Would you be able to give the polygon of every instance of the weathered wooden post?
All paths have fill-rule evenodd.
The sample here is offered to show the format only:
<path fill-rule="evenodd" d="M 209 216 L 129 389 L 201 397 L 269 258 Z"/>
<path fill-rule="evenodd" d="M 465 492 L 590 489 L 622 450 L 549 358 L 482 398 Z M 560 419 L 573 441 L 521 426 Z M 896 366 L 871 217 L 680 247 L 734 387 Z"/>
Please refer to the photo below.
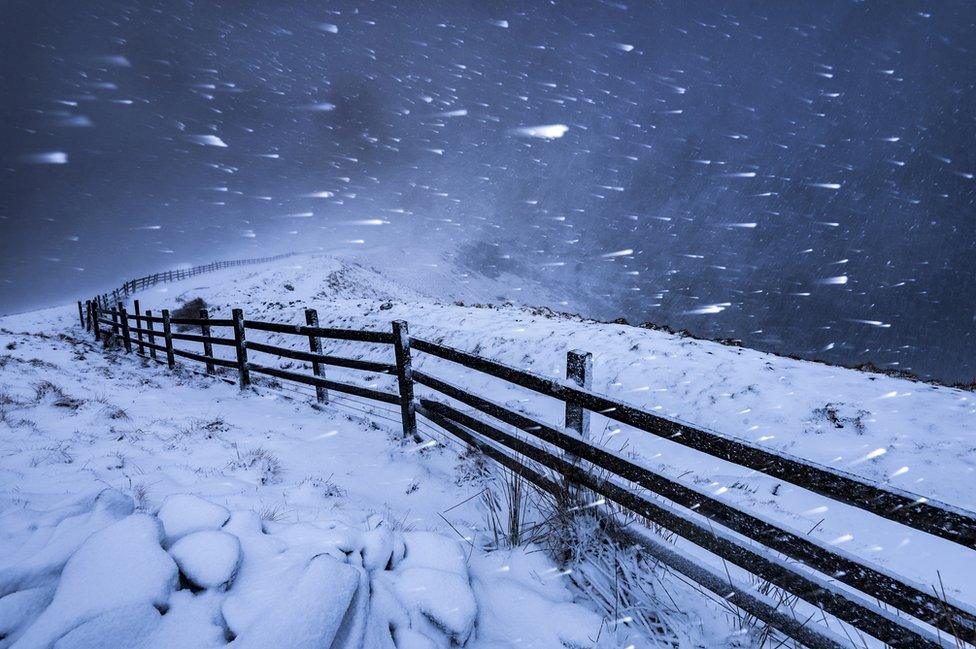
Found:
<path fill-rule="evenodd" d="M 211 359 L 213 358 L 213 349 L 212 344 L 209 340 L 203 340 L 204 355 L 209 359 L 206 365 L 206 372 L 211 375 L 215 374 L 215 366 Z M 201 333 L 204 338 L 209 339 L 211 336 L 211 331 L 209 323 L 209 314 L 207 309 L 201 309 L 199 312 L 200 317 L 203 321 L 201 324 Z"/>
<path fill-rule="evenodd" d="M 97 298 L 91 303 L 91 312 L 92 330 L 96 343 L 98 342 L 101 336 L 100 329 L 100 325 L 98 321 L 99 313 Z"/>
<path fill-rule="evenodd" d="M 138 355 L 145 355 L 144 341 L 142 329 L 143 329 L 143 322 L 140 309 L 140 301 L 136 298 L 133 302 L 134 313 L 136 325 L 138 345 Z"/>
<path fill-rule="evenodd" d="M 316 335 L 309 335 L 308 338 L 310 352 L 320 355 L 322 354 L 322 347 L 321 338 Z M 305 310 L 305 317 L 307 326 L 316 328 L 319 327 L 319 323 L 317 311 L 309 308 Z M 318 404 L 327 404 L 329 400 L 328 393 L 325 387 L 320 386 L 316 386 L 316 399 Z M 324 376 L 321 364 L 316 361 L 312 361 L 313 376 L 320 377 Z"/>
<path fill-rule="evenodd" d="M 242 390 L 247 388 L 250 384 L 250 378 L 248 366 L 247 353 L 245 338 L 245 331 L 243 311 L 240 309 L 232 309 L 232 315 L 233 325 L 236 353 L 239 376 L 239 385 Z"/>
<path fill-rule="evenodd" d="M 175 366 L 175 355 L 173 349 L 173 343 L 171 325 L 170 311 L 167 309 L 163 309 L 161 313 L 163 322 L 163 331 L 164 335 L 168 369 L 173 369 Z"/>
<path fill-rule="evenodd" d="M 93 299 L 89 301 L 89 330 L 94 333 L 96 332 L 97 312 L 97 302 Z"/>
<path fill-rule="evenodd" d="M 79 318 L 81 327 L 84 328 L 85 326 L 85 320 L 82 302 L 78 299 L 77 303 Z"/>
<path fill-rule="evenodd" d="M 124 345 L 127 353 L 131 353 L 132 349 L 130 331 L 128 317 L 126 310 L 123 304 L 121 302 L 117 305 L 118 308 L 122 331 Z"/>
<path fill-rule="evenodd" d="M 567 364 L 566 375 L 568 380 L 583 388 L 588 389 L 592 386 L 592 354 L 579 350 L 567 351 Z M 567 400 L 565 406 L 565 428 L 577 433 L 581 441 L 588 442 L 590 425 L 590 412 L 584 408 Z M 567 480 L 565 485 L 569 496 L 576 500 L 584 500 L 586 492 Z M 564 459 L 578 466 L 580 459 L 567 452 Z"/>
<path fill-rule="evenodd" d="M 154 331 L 154 326 L 152 320 L 152 311 L 147 309 L 145 313 L 145 317 L 146 327 L 148 331 L 148 339 L 150 356 L 153 360 L 157 359 L 156 341 Z"/>
<path fill-rule="evenodd" d="M 577 350 L 567 351 L 567 367 L 566 374 L 568 380 L 588 390 L 592 384 L 592 353 Z M 565 427 L 577 432 L 584 441 L 589 438 L 590 412 L 582 407 L 567 401 L 565 409 Z"/>
<path fill-rule="evenodd" d="M 118 337 L 120 333 L 120 326 L 118 316 L 118 308 L 112 309 L 110 308 L 113 323 L 112 328 L 112 333 L 113 337 Z"/>
<path fill-rule="evenodd" d="M 417 429 L 411 362 L 410 341 L 407 321 L 398 320 L 392 322 L 400 401 L 403 432 L 404 437 L 412 436 L 416 441 L 420 441 Z"/>

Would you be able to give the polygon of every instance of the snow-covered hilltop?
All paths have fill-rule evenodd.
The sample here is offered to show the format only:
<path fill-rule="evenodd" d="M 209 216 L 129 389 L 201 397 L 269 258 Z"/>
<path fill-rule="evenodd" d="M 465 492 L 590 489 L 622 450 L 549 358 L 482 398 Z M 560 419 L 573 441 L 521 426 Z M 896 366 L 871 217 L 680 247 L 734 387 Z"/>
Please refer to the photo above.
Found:
<path fill-rule="evenodd" d="M 257 393 L 241 394 L 231 385 L 186 371 L 174 372 L 116 351 L 103 352 L 79 326 L 74 305 L 0 318 L 0 646 L 98 647 L 91 638 L 117 632 L 140 647 L 258 645 L 273 637 L 279 646 L 302 646 L 303 628 L 321 646 L 583 646 L 643 644 L 626 622 L 608 619 L 573 583 L 571 575 L 530 546 L 494 550 L 482 493 L 492 482 L 457 442 L 428 423 L 421 424 L 425 444 L 403 443 L 396 410 L 336 394 L 327 408 L 309 408 L 311 390 L 259 381 Z M 395 319 L 407 320 L 412 334 L 555 377 L 564 377 L 567 350 L 580 349 L 593 353 L 594 389 L 642 408 L 968 509 L 976 509 L 972 483 L 976 469 L 976 398 L 969 392 L 764 354 L 639 328 L 588 321 L 522 305 L 573 303 L 559 288 L 463 273 L 441 259 L 408 258 L 390 248 L 351 259 L 312 253 L 261 266 L 227 269 L 140 293 L 141 307 L 156 312 L 200 297 L 218 318 L 239 307 L 252 319 L 302 323 L 304 307 L 316 308 L 322 326 L 384 329 Z M 925 585 L 939 584 L 951 598 L 976 603 L 964 549 L 594 415 L 593 438 L 670 477 Z M 736 621 L 686 587 L 662 576 L 659 617 L 687 647 L 747 642 Z M 560 423 L 564 405 L 419 353 L 414 366 L 549 422 Z M 325 354 L 390 361 L 389 347 L 327 340 Z M 370 387 L 392 389 L 393 379 L 328 367 L 326 374 Z M 137 546 L 148 560 L 129 572 L 109 559 L 115 547 L 126 561 Z M 280 617 L 254 613 L 272 605 Z M 132 586 L 114 594 L 119 579 Z"/>

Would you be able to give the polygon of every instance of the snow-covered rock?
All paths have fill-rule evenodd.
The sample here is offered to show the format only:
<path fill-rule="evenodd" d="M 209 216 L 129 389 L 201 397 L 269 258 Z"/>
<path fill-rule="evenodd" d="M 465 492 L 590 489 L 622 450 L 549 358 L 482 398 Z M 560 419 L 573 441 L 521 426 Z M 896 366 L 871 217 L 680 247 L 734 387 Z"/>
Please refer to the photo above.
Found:
<path fill-rule="evenodd" d="M 433 568 L 412 568 L 398 571 L 394 582 L 397 595 L 407 607 L 410 614 L 412 628 L 429 632 L 438 629 L 445 631 L 454 645 L 464 645 L 473 631 L 478 608 L 465 571 L 463 575 Z"/>
<path fill-rule="evenodd" d="M 169 551 L 183 575 L 192 583 L 202 588 L 217 588 L 225 585 L 232 580 L 239 566 L 241 557 L 241 543 L 234 535 L 218 530 L 205 530 L 188 534 L 175 542 Z"/>
<path fill-rule="evenodd" d="M 248 555 L 248 543 L 242 538 L 245 557 L 233 586 L 223 604 L 222 613 L 230 631 L 238 637 L 244 634 L 264 617 L 268 604 L 289 598 L 296 585 L 304 576 L 311 561 L 316 557 L 328 554 L 338 562 L 344 561 L 344 553 L 333 548 L 331 554 L 327 546 L 299 545 L 279 554 L 261 556 L 255 559 Z"/>
<path fill-rule="evenodd" d="M 458 541 L 440 534 L 429 532 L 410 532 L 404 534 L 405 554 L 398 564 L 398 569 L 403 570 L 411 568 L 434 568 L 455 574 L 462 575 L 467 574 L 467 560 L 463 549 Z"/>
<path fill-rule="evenodd" d="M 54 595 L 56 585 L 52 585 L 25 589 L 0 598 L 0 639 L 0 647 L 5 647 L 4 641 L 13 641 L 37 616 L 50 602 Z"/>
<path fill-rule="evenodd" d="M 100 614 L 72 629 L 54 644 L 54 649 L 116 649 L 122 647 L 136 648 L 143 645 L 143 641 L 157 629 L 161 619 L 160 611 L 146 603 L 139 603 L 112 609 Z"/>
<path fill-rule="evenodd" d="M 106 489 L 98 494 L 90 511 L 62 519 L 53 529 L 41 528 L 12 556 L 0 564 L 0 596 L 44 583 L 61 569 L 70 556 L 93 534 L 132 513 L 133 503 L 131 498 L 113 489 Z"/>
<path fill-rule="evenodd" d="M 362 543 L 361 558 L 363 567 L 370 571 L 380 570 L 388 567 L 392 568 L 396 540 L 393 534 L 383 526 L 364 533 L 362 537 Z"/>
<path fill-rule="evenodd" d="M 155 518 L 144 514 L 134 514 L 90 536 L 66 564 L 52 602 L 13 645 L 14 649 L 37 649 L 49 647 L 58 639 L 79 625 L 117 609 L 136 606 L 165 608 L 177 581 L 177 566 L 160 546 L 162 538 L 161 525 Z"/>
<path fill-rule="evenodd" d="M 408 611 L 413 629 L 431 631 L 431 625 L 446 632 L 452 644 L 463 645 L 472 634 L 478 609 L 469 581 L 466 557 L 459 543 L 455 540 L 442 535 L 428 532 L 412 532 L 404 535 L 406 552 L 398 564 L 393 577 L 394 590 Z"/>
<path fill-rule="evenodd" d="M 252 512 L 228 512 L 224 529 L 205 529 L 181 534 L 186 527 L 222 525 L 226 511 L 199 497 L 169 497 L 157 517 L 135 513 L 93 534 L 68 560 L 57 586 L 18 591 L 0 600 L 0 622 L 14 648 L 88 649 L 118 647 L 161 649 L 176 646 L 211 646 L 232 637 L 232 647 L 256 647 L 358 649 L 364 646 L 393 649 L 399 646 L 440 647 L 465 644 L 473 637 L 478 608 L 463 550 L 456 540 L 431 532 L 397 533 L 382 525 L 364 531 L 335 521 L 295 523 L 264 523 Z M 177 568 L 189 582 L 207 590 L 194 597 L 189 591 L 175 592 Z M 165 517 L 173 536 L 181 535 L 165 552 L 162 547 Z M 24 617 L 36 618 L 26 629 L 17 619 Z"/>
<path fill-rule="evenodd" d="M 158 518 L 162 522 L 165 535 L 165 540 L 167 547 L 187 534 L 202 530 L 218 529 L 230 518 L 230 513 L 227 508 L 191 494 L 177 494 L 168 497 L 164 502 L 158 513 Z"/>
<path fill-rule="evenodd" d="M 241 630 L 241 636 L 229 646 L 235 649 L 264 649 L 272 646 L 293 649 L 316 649 L 333 646 L 333 641 L 339 634 L 360 583 L 359 573 L 356 568 L 343 563 L 330 555 L 317 555 L 307 564 L 296 581 L 290 583 L 277 599 L 264 600 L 265 608 L 257 612 L 251 624 Z"/>

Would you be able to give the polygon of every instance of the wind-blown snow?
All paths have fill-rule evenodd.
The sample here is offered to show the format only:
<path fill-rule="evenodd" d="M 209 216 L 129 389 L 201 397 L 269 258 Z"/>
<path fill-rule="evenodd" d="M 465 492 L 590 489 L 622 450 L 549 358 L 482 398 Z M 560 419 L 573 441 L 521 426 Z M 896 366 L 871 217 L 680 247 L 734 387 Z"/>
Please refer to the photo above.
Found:
<path fill-rule="evenodd" d="M 206 638 L 280 637 L 283 629 L 257 631 L 268 602 L 286 601 L 295 588 L 317 593 L 302 575 L 347 572 L 323 598 L 333 608 L 304 611 L 327 636 L 335 607 L 347 606 L 346 632 L 369 633 L 373 605 L 394 622 L 393 643 L 404 647 L 438 631 L 440 641 L 485 646 L 518 638 L 555 648 L 597 636 L 601 618 L 575 601 L 570 576 L 539 554 L 484 552 L 484 517 L 477 496 L 484 485 L 452 451 L 457 445 L 422 420 L 423 444 L 400 443 L 397 410 L 332 393 L 330 407 L 310 409 L 311 391 L 256 378 L 257 392 L 242 394 L 232 385 L 184 371 L 173 373 L 136 357 L 101 350 L 77 327 L 74 306 L 0 319 L 0 391 L 5 415 L 0 421 L 3 440 L 18 440 L 0 460 L 0 629 L 13 628 L 11 612 L 46 608 L 63 565 L 93 535 L 132 514 L 131 500 L 103 490 L 106 483 L 135 497 L 139 512 L 158 512 L 167 535 L 155 543 L 172 551 L 202 529 L 238 538 L 242 559 L 233 576 L 194 596 L 182 589 L 169 592 L 169 611 L 153 623 L 151 597 L 130 601 L 125 625 L 107 611 L 98 628 L 132 626 L 126 633 L 152 638 L 145 628 Z M 305 306 L 317 308 L 322 325 L 387 330 L 395 318 L 409 321 L 411 333 L 554 377 L 564 376 L 566 350 L 580 349 L 594 353 L 594 389 L 643 408 L 971 509 L 975 402 L 970 392 L 785 358 L 635 327 L 598 323 L 519 306 L 464 306 L 454 302 L 505 290 L 507 280 L 460 274 L 452 265 L 423 257 L 407 260 L 389 251 L 348 262 L 322 255 L 300 256 L 269 266 L 229 269 L 141 293 L 142 308 L 174 308 L 181 300 L 202 296 L 216 319 L 241 305 L 249 318 L 303 323 Z M 949 596 L 972 603 L 976 589 L 966 577 L 968 554 L 961 548 L 593 415 L 592 439 L 661 474 L 928 586 L 942 581 Z M 562 405 L 415 351 L 416 367 L 549 422 L 562 423 Z M 667 587 L 682 615 L 706 621 L 682 629 L 690 642 L 713 646 L 735 633 L 716 611 L 679 583 Z M 326 341 L 325 353 L 390 362 L 393 352 L 386 346 Z M 394 379 L 328 367 L 327 377 L 394 392 Z M 303 339 L 249 331 L 249 338 L 308 349 Z M 303 372 L 301 363 L 255 354 L 254 361 Z M 64 340 L 34 334 L 40 330 L 69 333 Z M 528 301 L 546 287 L 525 285 Z M 44 638 L 69 630 L 47 625 Z"/>

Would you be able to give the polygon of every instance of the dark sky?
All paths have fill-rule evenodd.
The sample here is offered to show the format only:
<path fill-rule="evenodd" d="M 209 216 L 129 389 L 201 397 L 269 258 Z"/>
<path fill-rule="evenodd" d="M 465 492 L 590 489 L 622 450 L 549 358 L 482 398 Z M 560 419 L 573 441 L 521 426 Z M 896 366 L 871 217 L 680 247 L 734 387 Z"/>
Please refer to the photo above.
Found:
<path fill-rule="evenodd" d="M 356 2 L 4 0 L 0 16 L 0 313 L 71 300 L 159 269 L 223 258 L 396 240 L 423 247 L 455 240 L 460 260 L 487 274 L 505 270 L 572 289 L 596 317 L 665 323 L 711 337 L 739 337 L 749 346 L 850 364 L 868 361 L 950 381 L 972 381 L 976 373 L 976 8 L 973 2 L 826 1 L 794 2 Z"/>

